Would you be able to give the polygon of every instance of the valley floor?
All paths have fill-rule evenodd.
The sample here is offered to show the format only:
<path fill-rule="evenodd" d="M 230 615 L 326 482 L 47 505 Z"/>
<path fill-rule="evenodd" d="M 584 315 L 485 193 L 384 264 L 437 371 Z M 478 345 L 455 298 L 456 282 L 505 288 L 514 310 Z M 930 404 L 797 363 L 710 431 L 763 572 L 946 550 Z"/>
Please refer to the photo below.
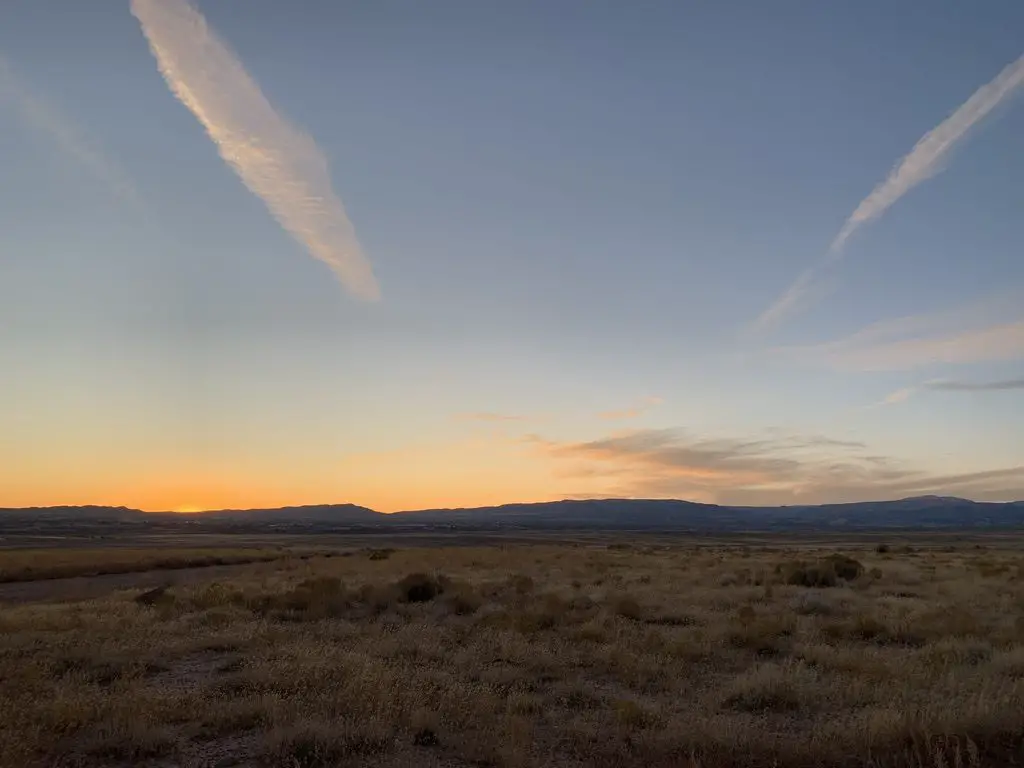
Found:
<path fill-rule="evenodd" d="M 79 601 L 0 606 L 0 766 L 367 766 L 1000 766 L 1024 761 L 1024 554 L 1003 537 L 997 545 L 923 541 L 909 547 L 837 541 L 702 544 L 671 538 L 398 548 L 366 547 L 303 558 L 295 554 L 207 573 L 146 594 L 135 588 Z"/>

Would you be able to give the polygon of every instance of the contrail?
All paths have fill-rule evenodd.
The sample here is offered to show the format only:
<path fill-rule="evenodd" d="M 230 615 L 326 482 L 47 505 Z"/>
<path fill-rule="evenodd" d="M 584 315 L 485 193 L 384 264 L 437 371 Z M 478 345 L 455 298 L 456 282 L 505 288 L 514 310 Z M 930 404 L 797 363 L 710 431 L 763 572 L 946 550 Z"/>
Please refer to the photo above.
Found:
<path fill-rule="evenodd" d="M 276 112 L 230 48 L 208 26 L 202 14 L 187 0 L 131 0 L 131 12 L 138 20 L 168 87 L 202 124 L 223 158 L 252 193 L 261 199 L 281 226 L 316 258 L 326 263 L 351 293 L 366 299 L 379 298 L 379 288 L 342 204 L 332 188 L 326 161 L 313 140 Z"/>
<path fill-rule="evenodd" d="M 967 134 L 995 108 L 1024 84 L 1024 54 L 1006 67 L 990 82 L 980 88 L 948 118 L 921 138 L 907 155 L 895 165 L 885 180 L 877 186 L 857 207 L 844 224 L 832 242 L 823 260 L 804 271 L 785 293 L 754 322 L 754 330 L 764 330 L 774 325 L 801 305 L 814 299 L 807 295 L 815 290 L 818 276 L 841 258 L 846 242 L 860 226 L 880 216 L 909 190 L 941 171 L 943 159 Z"/>
<path fill-rule="evenodd" d="M 0 55 L 0 102 L 9 101 L 19 117 L 28 127 L 48 137 L 61 151 L 74 160 L 94 177 L 109 187 L 115 195 L 136 206 L 141 206 L 141 199 L 134 185 L 116 163 L 87 141 L 73 126 L 73 120 L 45 101 L 18 77 L 4 57 Z"/>

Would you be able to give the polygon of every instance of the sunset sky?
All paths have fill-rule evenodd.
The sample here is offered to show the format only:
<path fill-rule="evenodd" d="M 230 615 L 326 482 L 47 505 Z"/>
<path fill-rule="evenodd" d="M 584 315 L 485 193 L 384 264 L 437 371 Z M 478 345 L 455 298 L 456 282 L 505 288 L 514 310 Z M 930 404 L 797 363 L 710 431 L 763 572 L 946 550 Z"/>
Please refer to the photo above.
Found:
<path fill-rule="evenodd" d="M 987 500 L 1024 499 L 1024 5 L 1020 0 L 920 3 L 519 1 L 350 2 L 257 0 L 4 0 L 0 20 L 0 505 L 115 504 L 160 511 L 352 501 L 383 511 L 578 497 L 639 496 L 750 504 L 812 503 L 941 494 Z"/>

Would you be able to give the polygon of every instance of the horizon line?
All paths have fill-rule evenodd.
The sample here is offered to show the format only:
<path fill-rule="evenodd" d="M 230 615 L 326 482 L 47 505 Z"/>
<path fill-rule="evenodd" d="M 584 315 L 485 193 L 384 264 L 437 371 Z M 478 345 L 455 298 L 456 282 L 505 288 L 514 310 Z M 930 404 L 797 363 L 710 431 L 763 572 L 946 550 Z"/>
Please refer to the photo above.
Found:
<path fill-rule="evenodd" d="M 959 501 L 977 504 L 1015 504 L 1024 503 L 1024 499 L 1009 499 L 1002 501 L 980 500 L 962 496 L 951 496 L 936 494 L 923 494 L 891 498 L 871 498 L 854 501 L 839 501 L 801 504 L 797 503 L 768 505 L 746 504 L 729 504 L 693 501 L 685 498 L 608 496 L 580 498 L 558 498 L 545 501 L 508 502 L 472 506 L 428 507 L 413 508 L 386 512 L 352 502 L 311 503 L 261 507 L 228 507 L 193 509 L 145 509 L 124 505 L 102 504 L 61 504 L 0 507 L 1 512 L 22 511 L 41 511 L 63 509 L 99 509 L 140 513 L 146 515 L 172 515 L 186 517 L 229 512 L 242 514 L 254 512 L 296 510 L 319 508 L 350 507 L 380 515 L 398 515 L 425 512 L 452 512 L 491 509 L 514 506 L 539 506 L 549 504 L 584 503 L 589 502 L 650 502 L 681 503 L 707 507 L 717 507 L 725 509 L 776 509 L 796 507 L 818 507 L 889 503 L 916 500 Z"/>

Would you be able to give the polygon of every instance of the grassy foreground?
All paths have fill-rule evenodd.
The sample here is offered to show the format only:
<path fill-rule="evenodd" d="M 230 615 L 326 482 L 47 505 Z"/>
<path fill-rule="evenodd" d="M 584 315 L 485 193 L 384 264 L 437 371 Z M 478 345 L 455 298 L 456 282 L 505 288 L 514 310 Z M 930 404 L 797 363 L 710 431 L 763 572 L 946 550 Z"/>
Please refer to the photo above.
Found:
<path fill-rule="evenodd" d="M 670 544 L 591 546 L 548 545 L 387 551 L 263 564 L 229 582 L 185 587 L 139 601 L 135 592 L 75 604 L 39 604 L 0 609 L 0 765 L 373 766 L 965 766 L 1012 765 L 1024 762 L 1024 554 L 971 548 L 902 552 L 773 549 Z"/>

